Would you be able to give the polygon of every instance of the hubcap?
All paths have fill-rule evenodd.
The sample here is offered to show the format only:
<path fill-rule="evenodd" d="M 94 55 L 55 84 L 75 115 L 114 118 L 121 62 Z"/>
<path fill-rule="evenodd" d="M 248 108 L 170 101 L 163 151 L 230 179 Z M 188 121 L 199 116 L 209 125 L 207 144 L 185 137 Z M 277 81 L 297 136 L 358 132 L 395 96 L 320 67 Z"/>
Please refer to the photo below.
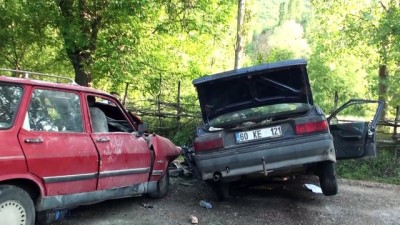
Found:
<path fill-rule="evenodd" d="M 9 200 L 11 201 L 6 201 L 0 204 L 0 217 L 2 221 L 2 223 L 9 225 L 25 225 L 26 223 L 26 212 L 23 206 L 19 203 L 15 201 Z"/>

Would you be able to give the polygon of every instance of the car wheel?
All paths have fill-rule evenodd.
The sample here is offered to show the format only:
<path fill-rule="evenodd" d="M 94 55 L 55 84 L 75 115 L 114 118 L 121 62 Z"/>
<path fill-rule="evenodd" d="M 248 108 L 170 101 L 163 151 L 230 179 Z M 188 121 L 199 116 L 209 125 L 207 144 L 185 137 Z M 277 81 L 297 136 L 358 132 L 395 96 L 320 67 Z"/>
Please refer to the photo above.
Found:
<path fill-rule="evenodd" d="M 224 182 L 218 181 L 219 182 L 214 182 L 213 186 L 214 192 L 216 196 L 217 200 L 222 201 L 224 201 L 228 199 L 230 195 L 229 190 L 229 184 L 228 182 Z"/>
<path fill-rule="evenodd" d="M 148 193 L 148 196 L 152 198 L 159 199 L 164 197 L 168 194 L 169 188 L 169 170 L 167 166 L 165 173 L 162 176 L 157 182 L 157 186 L 155 191 L 153 192 Z"/>
<path fill-rule="evenodd" d="M 0 185 L 0 216 L 1 224 L 14 225 L 33 225 L 35 220 L 35 211 L 33 202 L 30 196 L 27 192 L 20 188 L 15 186 L 9 185 Z"/>
<path fill-rule="evenodd" d="M 320 165 L 319 178 L 322 191 L 325 196 L 329 196 L 336 195 L 338 191 L 338 186 L 336 177 L 335 164 L 336 163 L 330 162 L 325 162 L 321 164 Z"/>

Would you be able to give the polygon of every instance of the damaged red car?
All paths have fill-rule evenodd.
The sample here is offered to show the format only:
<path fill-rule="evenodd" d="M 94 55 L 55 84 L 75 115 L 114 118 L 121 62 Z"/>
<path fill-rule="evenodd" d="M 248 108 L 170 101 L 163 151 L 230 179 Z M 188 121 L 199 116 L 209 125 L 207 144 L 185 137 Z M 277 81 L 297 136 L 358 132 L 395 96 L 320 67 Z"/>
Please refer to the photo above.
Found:
<path fill-rule="evenodd" d="M 147 128 L 136 118 L 132 118 L 116 98 L 104 92 L 74 84 L 63 84 L 27 78 L 35 76 L 46 77 L 50 80 L 58 80 L 64 78 L 22 71 L 13 71 L 7 70 L 2 73 L 12 72 L 14 77 L 0 76 L 0 224 L 15 225 L 34 225 L 37 212 L 59 209 L 64 209 L 111 199 L 141 195 L 147 195 L 154 198 L 161 198 L 167 195 L 169 187 L 168 164 L 178 156 L 181 150 L 169 140 L 159 135 L 146 133 Z M 25 78 L 14 78 L 20 74 L 24 74 Z"/>

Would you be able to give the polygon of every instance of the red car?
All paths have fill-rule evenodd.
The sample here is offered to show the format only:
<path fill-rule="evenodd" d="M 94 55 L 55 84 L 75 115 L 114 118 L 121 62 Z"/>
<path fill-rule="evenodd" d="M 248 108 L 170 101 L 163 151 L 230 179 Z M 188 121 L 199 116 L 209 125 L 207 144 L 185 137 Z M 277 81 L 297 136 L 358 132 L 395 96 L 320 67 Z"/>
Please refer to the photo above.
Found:
<path fill-rule="evenodd" d="M 110 199 L 147 194 L 149 197 L 160 198 L 166 196 L 169 186 L 168 164 L 178 156 L 181 150 L 169 140 L 158 135 L 145 133 L 146 128 L 138 124 L 138 120 L 132 117 L 112 95 L 94 89 L 73 84 L 62 84 L 31 79 L 0 76 L 0 224 L 12 225 L 16 224 L 34 225 L 36 213 L 56 209 L 63 209 Z M 32 75 L 37 74 L 23 71 L 23 74 Z M 22 71 L 11 71 L 18 75 Z M 51 80 L 59 77 L 50 77 Z"/>

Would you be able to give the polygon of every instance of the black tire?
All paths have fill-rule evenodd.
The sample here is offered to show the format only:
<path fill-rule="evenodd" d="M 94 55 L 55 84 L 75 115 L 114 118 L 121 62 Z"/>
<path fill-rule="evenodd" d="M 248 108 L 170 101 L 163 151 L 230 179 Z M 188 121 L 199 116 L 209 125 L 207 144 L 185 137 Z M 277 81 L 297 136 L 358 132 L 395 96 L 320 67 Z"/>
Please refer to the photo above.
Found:
<path fill-rule="evenodd" d="M 325 162 L 320 164 L 319 169 L 319 176 L 320 184 L 322 191 L 325 196 L 332 196 L 337 194 L 338 190 L 338 186 L 336 177 L 335 164 L 336 163 L 330 162 Z"/>
<path fill-rule="evenodd" d="M 228 199 L 230 195 L 229 185 L 230 184 L 226 182 L 222 182 L 218 181 L 219 182 L 214 182 L 213 186 L 214 192 L 218 201 L 224 201 Z"/>
<path fill-rule="evenodd" d="M 164 197 L 168 194 L 169 190 L 169 184 L 170 186 L 169 177 L 169 170 L 167 166 L 165 173 L 162 176 L 157 182 L 157 186 L 155 191 L 153 192 L 148 193 L 148 195 L 150 198 L 159 199 Z"/>
<path fill-rule="evenodd" d="M 35 210 L 33 202 L 30 196 L 27 192 L 20 188 L 16 186 L 8 185 L 0 185 L 0 216 L 1 224 L 14 225 L 34 225 L 35 221 Z"/>

